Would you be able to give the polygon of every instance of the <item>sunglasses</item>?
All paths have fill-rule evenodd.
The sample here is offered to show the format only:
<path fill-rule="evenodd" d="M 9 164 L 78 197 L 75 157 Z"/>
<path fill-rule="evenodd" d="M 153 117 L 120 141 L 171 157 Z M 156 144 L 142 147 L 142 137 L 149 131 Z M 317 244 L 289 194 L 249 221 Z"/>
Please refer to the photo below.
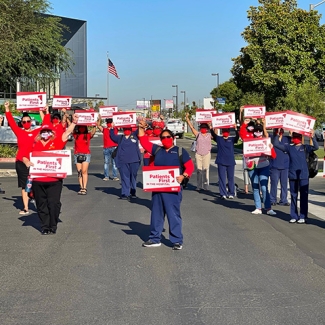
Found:
<path fill-rule="evenodd" d="M 167 136 L 161 136 L 161 139 L 169 139 L 173 137 L 169 135 Z"/>
<path fill-rule="evenodd" d="M 31 120 L 27 121 L 22 121 L 22 124 L 31 123 Z"/>

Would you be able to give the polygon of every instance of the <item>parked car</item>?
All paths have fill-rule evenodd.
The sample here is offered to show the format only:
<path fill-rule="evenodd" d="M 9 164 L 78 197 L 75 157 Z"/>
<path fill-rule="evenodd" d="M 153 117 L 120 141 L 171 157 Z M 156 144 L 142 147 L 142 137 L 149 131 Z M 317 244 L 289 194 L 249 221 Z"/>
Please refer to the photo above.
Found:
<path fill-rule="evenodd" d="M 181 140 L 184 136 L 184 124 L 182 120 L 180 119 L 168 119 L 167 121 L 167 125 L 166 125 L 169 130 L 173 132 L 174 135 L 179 137 Z"/>
<path fill-rule="evenodd" d="M 316 129 L 315 132 L 315 136 L 318 142 L 319 141 L 324 141 L 324 140 L 325 124 L 323 123 L 321 128 Z"/>

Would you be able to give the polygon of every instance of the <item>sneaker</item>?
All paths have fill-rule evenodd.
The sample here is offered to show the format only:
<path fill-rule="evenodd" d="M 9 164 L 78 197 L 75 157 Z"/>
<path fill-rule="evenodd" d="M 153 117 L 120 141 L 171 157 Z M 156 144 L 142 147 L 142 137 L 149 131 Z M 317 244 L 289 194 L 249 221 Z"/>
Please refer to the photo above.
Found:
<path fill-rule="evenodd" d="M 114 181 L 118 181 L 121 180 L 117 177 L 114 177 L 113 180 Z"/>
<path fill-rule="evenodd" d="M 297 221 L 297 220 L 293 218 L 291 219 L 290 219 L 289 223 L 296 223 Z"/>
<path fill-rule="evenodd" d="M 230 199 L 234 199 L 234 197 L 235 196 L 231 195 L 227 197 Z"/>
<path fill-rule="evenodd" d="M 267 211 L 267 215 L 269 215 L 273 216 L 277 214 L 274 210 L 271 209 Z"/>
<path fill-rule="evenodd" d="M 305 219 L 300 219 L 296 222 L 299 224 L 304 224 L 305 223 Z"/>
<path fill-rule="evenodd" d="M 225 196 L 220 196 L 220 197 L 222 200 L 226 200 L 226 196 L 224 195 Z"/>
<path fill-rule="evenodd" d="M 159 243 L 156 243 L 152 242 L 149 238 L 149 240 L 143 243 L 142 246 L 143 247 L 157 247 L 161 246 L 161 245 L 160 241 Z"/>
<path fill-rule="evenodd" d="M 251 212 L 251 213 L 255 215 L 262 214 L 262 210 L 260 209 L 255 209 L 255 210 Z"/>
<path fill-rule="evenodd" d="M 130 196 L 127 196 L 123 195 L 119 198 L 122 200 L 126 200 L 130 201 Z"/>
<path fill-rule="evenodd" d="M 109 177 L 105 177 L 104 176 L 103 181 L 109 181 Z"/>
<path fill-rule="evenodd" d="M 181 250 L 182 249 L 182 245 L 178 243 L 175 243 L 172 248 L 172 250 Z"/>
<path fill-rule="evenodd" d="M 133 199 L 137 199 L 138 197 L 135 195 L 134 195 L 129 196 Z"/>

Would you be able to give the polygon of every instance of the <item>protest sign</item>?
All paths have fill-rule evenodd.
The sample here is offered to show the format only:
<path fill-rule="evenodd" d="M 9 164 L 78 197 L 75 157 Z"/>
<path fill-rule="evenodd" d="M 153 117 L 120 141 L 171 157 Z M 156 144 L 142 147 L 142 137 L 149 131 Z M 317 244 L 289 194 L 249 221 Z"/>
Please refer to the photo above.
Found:
<path fill-rule="evenodd" d="M 69 109 L 71 108 L 72 101 L 72 97 L 70 96 L 66 96 L 54 95 L 53 97 L 52 108 L 59 109 L 64 109 L 62 108 Z"/>
<path fill-rule="evenodd" d="M 136 112 L 114 112 L 113 115 L 113 122 L 115 126 L 116 127 L 120 127 L 124 128 L 131 127 L 136 127 L 137 123 L 136 125 L 137 121 Z"/>
<path fill-rule="evenodd" d="M 175 178 L 179 176 L 179 166 L 143 166 L 143 190 L 150 192 L 180 192 L 180 185 Z"/>
<path fill-rule="evenodd" d="M 47 100 L 46 93 L 44 92 L 17 92 L 16 98 L 17 110 L 25 110 L 23 111 L 38 110 L 43 109 L 46 105 L 47 104 Z"/>
<path fill-rule="evenodd" d="M 249 105 L 245 105 L 244 108 L 244 117 L 247 118 L 264 118 L 265 116 L 266 111 L 266 107 L 264 106 Z"/>
<path fill-rule="evenodd" d="M 231 113 L 212 114 L 212 127 L 215 128 L 230 128 L 235 126 L 236 124 L 235 113 L 229 112 Z"/>
<path fill-rule="evenodd" d="M 96 112 L 93 110 L 78 110 L 74 112 L 78 115 L 78 120 L 77 125 L 84 125 L 95 126 L 97 122 L 98 118 L 98 112 Z"/>
<path fill-rule="evenodd" d="M 100 106 L 99 109 L 99 113 L 101 116 L 101 118 L 112 118 L 113 116 L 113 112 L 118 112 L 118 107 L 116 106 Z"/>
<path fill-rule="evenodd" d="M 271 139 L 269 138 L 261 138 L 257 139 L 246 139 L 243 143 L 243 153 L 244 157 L 251 157 L 265 155 L 271 155 L 271 147 L 270 149 Z"/>
<path fill-rule="evenodd" d="M 198 109 L 196 111 L 196 122 L 201 123 L 207 123 L 212 122 L 212 114 L 216 114 L 216 110 Z"/>
<path fill-rule="evenodd" d="M 71 158 L 71 150 L 51 150 L 49 151 L 36 151 L 31 153 L 30 161 L 35 165 L 30 167 L 30 178 L 41 177 L 47 177 L 64 178 L 68 175 L 72 175 Z"/>
<path fill-rule="evenodd" d="M 316 119 L 312 117 L 299 113 L 291 111 L 286 111 L 286 115 L 284 119 L 283 126 L 286 129 L 303 135 L 310 136 L 310 134 L 314 127 Z"/>
<path fill-rule="evenodd" d="M 282 128 L 283 126 L 283 122 L 286 115 L 286 112 L 267 112 L 265 116 L 266 128 Z"/>

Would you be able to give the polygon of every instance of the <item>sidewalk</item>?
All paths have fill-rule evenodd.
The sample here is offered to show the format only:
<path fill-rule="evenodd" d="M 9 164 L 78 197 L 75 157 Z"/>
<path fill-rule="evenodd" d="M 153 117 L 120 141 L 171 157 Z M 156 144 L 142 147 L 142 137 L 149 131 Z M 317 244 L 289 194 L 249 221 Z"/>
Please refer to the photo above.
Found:
<path fill-rule="evenodd" d="M 309 210 L 308 208 L 309 213 L 314 215 L 320 219 L 325 220 L 325 197 L 324 193 L 318 191 L 313 189 L 313 184 L 320 183 L 324 182 L 324 186 L 321 186 L 322 189 L 325 193 L 325 179 L 323 179 L 323 173 L 319 173 L 314 179 L 310 179 L 309 194 Z M 235 177 L 243 180 L 242 160 L 236 160 L 235 173 Z M 210 164 L 215 167 L 218 166 L 213 162 L 216 160 L 212 159 Z M 288 189 L 288 200 L 290 203 L 290 193 Z M 280 195 L 280 187 L 278 187 L 278 198 Z M 288 214 L 290 208 L 288 206 Z M 276 212 L 276 205 L 274 209 Z M 242 186 L 238 186 L 243 188 L 243 183 Z M 314 186 L 318 188 L 319 186 Z"/>

